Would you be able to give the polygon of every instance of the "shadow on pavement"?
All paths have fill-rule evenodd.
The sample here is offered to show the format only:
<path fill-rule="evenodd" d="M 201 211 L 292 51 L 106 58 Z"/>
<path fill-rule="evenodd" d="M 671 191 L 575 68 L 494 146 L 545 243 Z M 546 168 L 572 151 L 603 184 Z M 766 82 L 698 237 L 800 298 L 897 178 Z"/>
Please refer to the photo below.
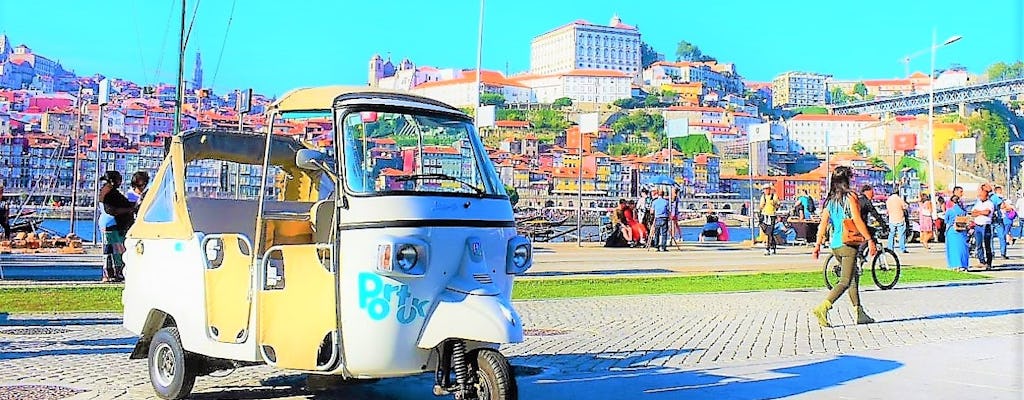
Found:
<path fill-rule="evenodd" d="M 889 290 L 912 290 L 921 289 L 942 288 L 963 287 L 982 286 L 996 284 L 1006 282 L 1001 280 L 996 280 L 994 281 L 976 281 L 954 282 L 910 286 L 906 287 L 897 287 Z M 874 290 L 882 290 L 876 288 Z"/>
<path fill-rule="evenodd" d="M 742 367 L 743 372 L 737 375 L 728 368 L 689 370 L 676 366 L 662 366 L 670 357 L 687 351 L 664 350 L 620 353 L 540 355 L 511 359 L 519 373 L 517 379 L 521 399 L 536 400 L 574 398 L 621 400 L 642 398 L 651 399 L 732 399 L 747 400 L 785 397 L 830 388 L 858 379 L 891 371 L 904 365 L 895 361 L 854 356 L 839 356 L 824 360 L 777 368 Z M 312 399 L 381 399 L 396 400 L 429 398 L 434 376 L 428 373 L 406 378 L 385 379 L 375 383 L 339 387 L 326 392 L 311 393 L 294 383 L 292 388 L 214 388 L 192 395 L 196 399 L 272 399 L 286 396 L 305 395 Z M 610 360 L 614 366 L 605 367 L 596 372 L 571 372 L 559 368 L 605 360 Z M 526 365 L 543 366 L 539 374 L 531 375 L 529 371 L 538 369 L 522 366 Z"/>
<path fill-rule="evenodd" d="M 118 317 L 91 317 L 51 318 L 28 317 L 11 319 L 9 314 L 5 313 L 0 313 L 0 326 L 64 326 L 87 325 L 118 325 L 122 323 L 122 318 Z"/>
<path fill-rule="evenodd" d="M 877 323 L 889 323 L 938 319 L 961 318 L 981 318 L 996 317 L 1010 315 L 1024 314 L 1024 309 L 1006 309 L 1002 310 L 978 311 L 959 312 L 948 313 L 924 316 L 908 318 L 879 321 Z"/>
<path fill-rule="evenodd" d="M 0 341 L 0 360 L 11 360 L 50 356 L 85 355 L 115 354 L 130 353 L 133 349 L 137 340 L 133 337 L 122 338 L 79 340 L 57 341 L 53 340 L 27 341 Z M 72 348 L 51 348 L 56 346 L 75 346 Z"/>

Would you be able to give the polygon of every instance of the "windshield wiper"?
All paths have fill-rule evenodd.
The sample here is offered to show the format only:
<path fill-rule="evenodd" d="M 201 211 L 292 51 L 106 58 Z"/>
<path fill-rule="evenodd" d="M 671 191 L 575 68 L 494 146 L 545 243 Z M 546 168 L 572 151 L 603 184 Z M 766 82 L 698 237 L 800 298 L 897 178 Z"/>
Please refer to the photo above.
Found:
<path fill-rule="evenodd" d="M 395 181 L 403 182 L 424 179 L 434 179 L 450 181 L 459 183 L 473 190 L 478 195 L 484 195 L 486 191 L 470 183 L 449 175 L 441 173 L 428 173 L 426 174 L 421 174 L 405 175 L 397 177 Z"/>

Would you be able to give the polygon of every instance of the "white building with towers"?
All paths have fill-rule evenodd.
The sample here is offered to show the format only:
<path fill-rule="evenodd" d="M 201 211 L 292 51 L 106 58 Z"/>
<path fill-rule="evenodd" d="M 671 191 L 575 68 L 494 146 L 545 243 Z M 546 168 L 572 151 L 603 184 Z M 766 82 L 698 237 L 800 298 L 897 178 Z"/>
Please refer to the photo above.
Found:
<path fill-rule="evenodd" d="M 577 20 L 535 37 L 531 43 L 530 73 L 538 75 L 553 75 L 580 69 L 595 70 L 608 70 L 620 72 L 639 81 L 641 71 L 641 35 L 637 27 L 625 24 L 616 14 L 607 25 L 594 24 L 584 20 Z"/>

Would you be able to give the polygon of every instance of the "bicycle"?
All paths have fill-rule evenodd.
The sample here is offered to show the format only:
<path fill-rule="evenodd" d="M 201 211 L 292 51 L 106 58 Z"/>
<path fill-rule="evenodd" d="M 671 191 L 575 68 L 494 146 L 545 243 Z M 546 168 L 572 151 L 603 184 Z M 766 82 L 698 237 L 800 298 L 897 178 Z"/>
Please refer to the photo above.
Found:
<path fill-rule="evenodd" d="M 879 234 L 883 230 L 879 230 L 870 238 L 879 250 L 872 260 L 871 269 L 873 281 L 880 289 L 885 290 L 893 288 L 898 282 L 901 272 L 901 263 L 896 252 L 881 245 Z M 830 255 L 826 260 L 823 267 L 823 273 L 826 286 L 830 291 L 841 280 L 841 265 L 835 255 Z M 860 278 L 862 271 L 862 266 L 867 260 L 869 253 L 869 247 L 865 246 L 862 250 L 858 250 L 855 274 L 854 280 Z"/>

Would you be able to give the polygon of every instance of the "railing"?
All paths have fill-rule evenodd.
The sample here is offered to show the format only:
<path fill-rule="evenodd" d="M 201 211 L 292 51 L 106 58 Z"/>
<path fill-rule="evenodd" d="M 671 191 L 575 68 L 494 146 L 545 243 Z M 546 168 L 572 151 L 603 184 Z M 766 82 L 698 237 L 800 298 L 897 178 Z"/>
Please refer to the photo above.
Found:
<path fill-rule="evenodd" d="M 1018 94 L 1024 94 L 1024 78 L 1014 78 L 974 85 L 936 90 L 934 94 L 934 106 L 938 107 L 970 103 Z M 927 109 L 930 101 L 928 92 L 896 97 L 829 106 L 833 114 L 878 114 Z"/>

